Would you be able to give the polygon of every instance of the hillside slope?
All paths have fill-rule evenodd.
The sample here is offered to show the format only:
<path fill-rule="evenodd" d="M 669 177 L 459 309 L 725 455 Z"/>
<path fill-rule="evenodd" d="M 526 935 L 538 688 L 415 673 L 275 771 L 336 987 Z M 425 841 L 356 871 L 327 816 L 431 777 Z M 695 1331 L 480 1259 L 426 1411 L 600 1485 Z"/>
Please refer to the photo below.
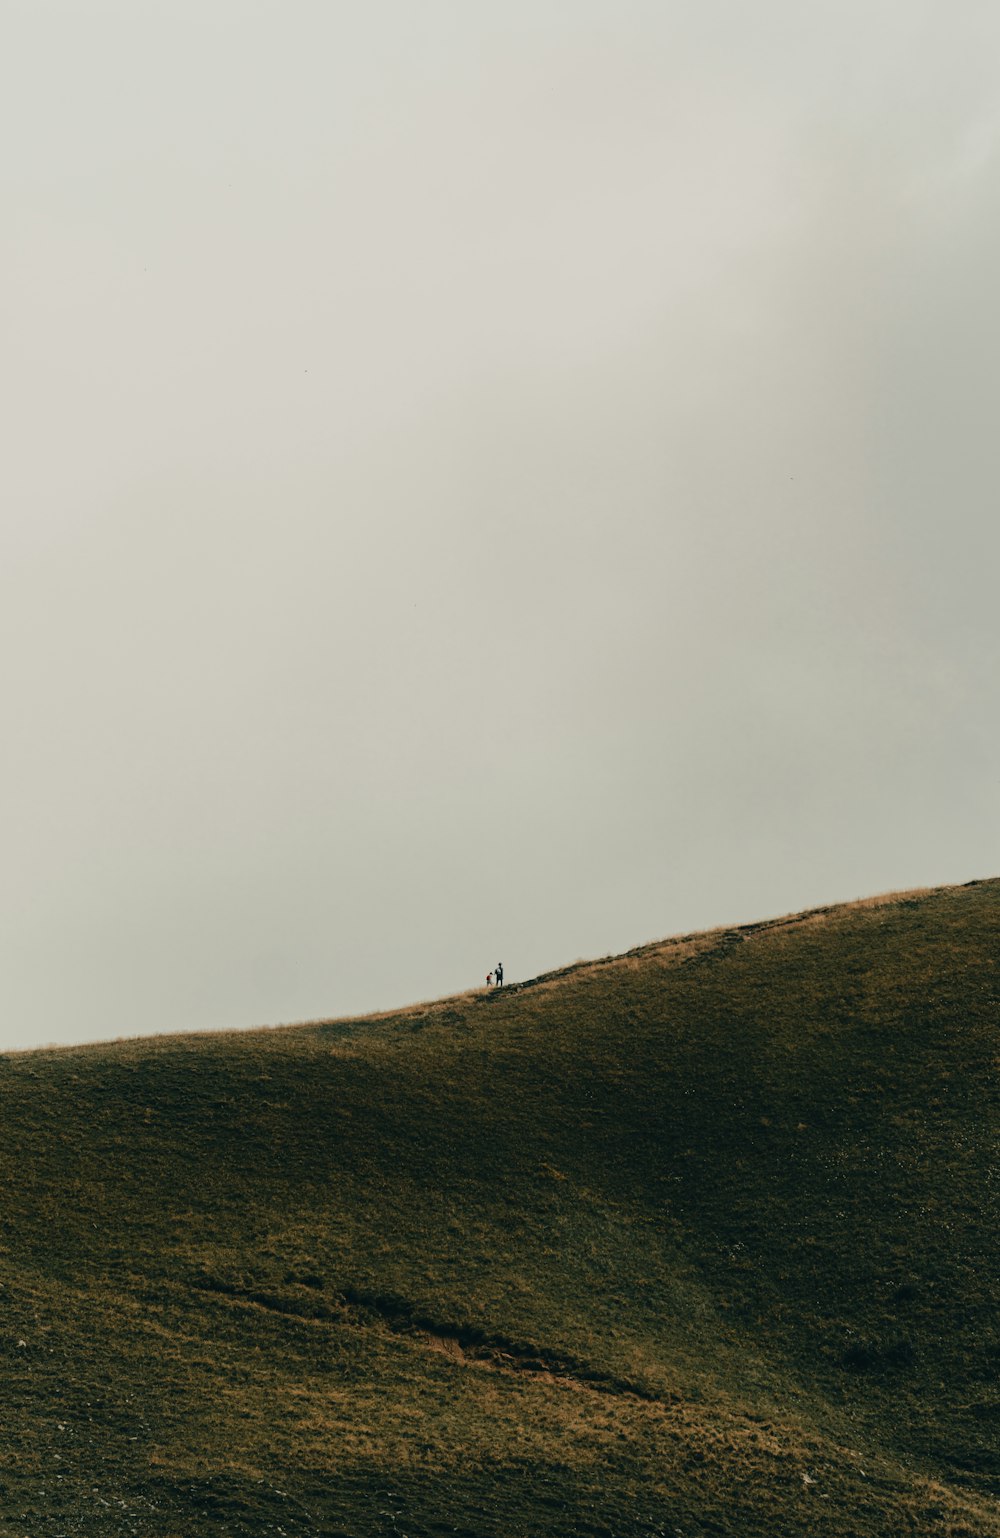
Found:
<path fill-rule="evenodd" d="M 380 1017 L 231 1035 L 177 1037 L 0 1057 L 2 1125 L 0 1535 L 389 1535 L 744 1535 L 1000 1534 L 997 1103 L 1000 882 L 989 881 L 672 940 L 493 994 L 472 994 Z"/>

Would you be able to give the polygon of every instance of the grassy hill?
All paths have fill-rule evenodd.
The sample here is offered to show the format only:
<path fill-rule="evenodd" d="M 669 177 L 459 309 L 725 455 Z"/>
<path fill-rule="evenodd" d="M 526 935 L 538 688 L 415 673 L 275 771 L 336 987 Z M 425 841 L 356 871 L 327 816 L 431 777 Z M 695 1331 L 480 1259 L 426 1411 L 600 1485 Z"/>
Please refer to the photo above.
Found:
<path fill-rule="evenodd" d="M 818 1535 L 1000 1535 L 997 1102 L 1000 881 L 886 899 L 664 942 L 492 994 L 471 994 L 375 1018 L 228 1035 L 175 1037 L 0 1057 L 3 1205 L 0 1221 L 0 1538 L 241 1535 L 515 1538 L 519 1535 Z"/>

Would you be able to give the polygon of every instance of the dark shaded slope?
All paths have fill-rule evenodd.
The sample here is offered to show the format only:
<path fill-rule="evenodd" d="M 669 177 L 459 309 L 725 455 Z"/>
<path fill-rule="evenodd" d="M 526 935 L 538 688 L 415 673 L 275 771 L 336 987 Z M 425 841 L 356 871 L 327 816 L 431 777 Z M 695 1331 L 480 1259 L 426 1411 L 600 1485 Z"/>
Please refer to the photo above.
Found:
<path fill-rule="evenodd" d="M 8 1448 L 0 1457 L 0 1513 L 13 1533 L 151 1533 L 967 1533 L 998 1533 L 996 1082 L 998 987 L 994 958 L 1000 882 L 673 941 L 493 996 L 473 995 L 374 1020 L 16 1056 L 0 1061 L 4 1208 L 0 1270 Z"/>

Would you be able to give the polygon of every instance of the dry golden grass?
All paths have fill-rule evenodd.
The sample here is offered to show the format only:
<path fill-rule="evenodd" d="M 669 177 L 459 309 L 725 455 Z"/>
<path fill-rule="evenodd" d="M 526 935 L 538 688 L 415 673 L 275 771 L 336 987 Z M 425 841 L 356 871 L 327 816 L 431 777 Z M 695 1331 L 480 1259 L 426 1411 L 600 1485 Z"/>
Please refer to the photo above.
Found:
<path fill-rule="evenodd" d="M 996 1158 L 999 882 L 866 901 L 658 943 L 495 993 L 477 992 L 363 1020 L 8 1056 L 0 1061 L 6 1205 L 0 1227 L 0 1353 L 4 1367 L 0 1538 L 96 1535 L 507 1535 L 930 1535 L 969 1538 L 1000 1532 Z"/>

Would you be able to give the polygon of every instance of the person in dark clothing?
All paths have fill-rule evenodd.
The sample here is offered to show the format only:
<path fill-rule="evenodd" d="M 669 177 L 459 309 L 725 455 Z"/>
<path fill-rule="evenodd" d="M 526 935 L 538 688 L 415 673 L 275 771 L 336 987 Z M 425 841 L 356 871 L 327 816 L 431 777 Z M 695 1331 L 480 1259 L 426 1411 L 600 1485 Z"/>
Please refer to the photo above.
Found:
<path fill-rule="evenodd" d="M 501 987 L 503 986 L 503 968 L 502 963 L 498 963 L 495 972 L 496 982 L 496 986 Z"/>

